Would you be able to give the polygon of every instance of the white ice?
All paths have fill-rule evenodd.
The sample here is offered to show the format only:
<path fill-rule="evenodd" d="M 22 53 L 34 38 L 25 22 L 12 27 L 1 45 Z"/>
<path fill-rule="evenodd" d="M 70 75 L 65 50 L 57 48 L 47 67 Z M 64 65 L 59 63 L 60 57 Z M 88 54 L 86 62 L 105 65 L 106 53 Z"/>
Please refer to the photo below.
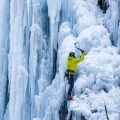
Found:
<path fill-rule="evenodd" d="M 0 120 L 59 120 L 59 112 L 63 103 L 66 98 L 64 75 L 69 52 L 73 51 L 76 52 L 76 57 L 80 56 L 82 53 L 75 48 L 74 43 L 78 42 L 77 46 L 85 51 L 86 56 L 84 61 L 78 64 L 77 69 L 77 77 L 73 92 L 73 100 L 68 109 L 73 112 L 73 119 L 78 119 L 82 115 L 88 119 L 101 120 L 106 119 L 104 104 L 107 106 L 108 113 L 110 120 L 119 120 L 120 104 L 119 105 L 120 97 L 120 72 L 120 30 L 120 0 L 105 0 L 109 6 L 105 14 L 103 13 L 97 4 L 97 0 L 24 0 L 0 0 Z M 53 73 L 53 66 L 57 67 L 56 73 Z M 52 75 L 55 74 L 55 77 L 52 81 Z M 57 61 L 56 62 L 55 53 L 57 57 Z"/>

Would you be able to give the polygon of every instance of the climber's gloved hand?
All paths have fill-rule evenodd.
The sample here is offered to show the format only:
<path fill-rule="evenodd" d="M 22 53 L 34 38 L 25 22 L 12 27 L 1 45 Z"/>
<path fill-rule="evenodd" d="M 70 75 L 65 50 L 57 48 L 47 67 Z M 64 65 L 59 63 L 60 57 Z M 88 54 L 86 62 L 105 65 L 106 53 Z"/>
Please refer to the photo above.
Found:
<path fill-rule="evenodd" d="M 82 53 L 84 53 L 84 50 L 81 50 Z"/>

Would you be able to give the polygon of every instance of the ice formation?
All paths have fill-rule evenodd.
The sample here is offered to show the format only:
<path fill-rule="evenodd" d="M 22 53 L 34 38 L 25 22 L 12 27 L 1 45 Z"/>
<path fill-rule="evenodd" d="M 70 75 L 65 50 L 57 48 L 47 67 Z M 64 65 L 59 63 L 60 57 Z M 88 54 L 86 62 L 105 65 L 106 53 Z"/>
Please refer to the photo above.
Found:
<path fill-rule="evenodd" d="M 65 89 L 66 85 L 64 79 L 64 73 L 66 69 L 66 64 L 69 52 L 73 51 L 76 52 L 76 56 L 79 57 L 81 53 L 76 49 L 74 43 L 78 42 L 77 46 L 80 48 L 85 50 L 86 55 L 84 61 L 78 64 L 77 75 L 73 93 L 73 101 L 71 101 L 68 107 L 68 116 L 72 112 L 72 120 L 79 120 L 81 116 L 89 120 L 101 120 L 106 119 L 104 104 L 107 106 L 108 113 L 110 120 L 119 120 L 120 107 L 120 72 L 120 30 L 120 0 L 103 0 L 108 4 L 108 8 L 105 14 L 99 7 L 97 0 L 25 0 L 0 0 L 0 120 L 59 120 L 61 108 L 66 98 Z M 64 118 L 67 116 L 61 116 Z"/>

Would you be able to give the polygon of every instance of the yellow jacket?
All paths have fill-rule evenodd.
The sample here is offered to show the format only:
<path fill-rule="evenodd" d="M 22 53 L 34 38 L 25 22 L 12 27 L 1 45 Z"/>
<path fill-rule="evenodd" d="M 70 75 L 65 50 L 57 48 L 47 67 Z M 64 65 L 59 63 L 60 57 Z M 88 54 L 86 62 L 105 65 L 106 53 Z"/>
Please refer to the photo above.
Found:
<path fill-rule="evenodd" d="M 76 58 L 69 56 L 68 58 L 67 65 L 67 69 L 71 71 L 74 71 L 69 73 L 71 74 L 74 74 L 77 68 L 77 63 L 83 61 L 84 59 L 85 54 L 83 52 L 82 55 L 80 58 Z"/>

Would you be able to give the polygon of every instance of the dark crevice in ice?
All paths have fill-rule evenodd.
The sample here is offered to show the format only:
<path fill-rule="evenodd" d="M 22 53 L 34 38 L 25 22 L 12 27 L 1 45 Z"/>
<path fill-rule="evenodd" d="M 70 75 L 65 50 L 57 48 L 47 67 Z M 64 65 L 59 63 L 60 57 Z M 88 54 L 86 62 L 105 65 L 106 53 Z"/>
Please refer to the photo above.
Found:
<path fill-rule="evenodd" d="M 103 13 L 107 13 L 106 12 L 109 6 L 107 2 L 105 1 L 107 0 L 98 0 L 98 4 L 100 8 L 103 12 Z"/>

